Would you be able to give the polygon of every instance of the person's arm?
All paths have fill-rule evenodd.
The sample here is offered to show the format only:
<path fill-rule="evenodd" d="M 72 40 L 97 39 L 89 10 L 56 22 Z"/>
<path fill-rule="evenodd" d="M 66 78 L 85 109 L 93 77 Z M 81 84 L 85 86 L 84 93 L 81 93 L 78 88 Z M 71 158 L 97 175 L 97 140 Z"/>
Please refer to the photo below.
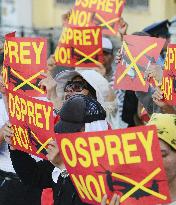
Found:
<path fill-rule="evenodd" d="M 28 154 L 17 150 L 10 150 L 10 155 L 12 162 L 14 168 L 17 174 L 24 184 L 29 185 L 29 186 L 41 189 L 48 188 L 52 187 L 52 182 L 53 184 L 52 177 L 52 172 L 54 168 L 54 167 L 50 162 L 45 160 L 37 162 Z"/>
<path fill-rule="evenodd" d="M 4 126 L 3 127 L 2 135 L 8 145 L 9 145 L 10 155 L 12 162 L 14 168 L 17 174 L 24 184 L 40 189 L 42 189 L 52 187 L 52 171 L 54 170 L 54 166 L 48 161 L 45 160 L 37 162 L 28 154 L 21 151 L 15 150 L 13 147 L 12 139 L 11 139 L 14 135 L 14 131 L 10 122 L 6 122 Z"/>

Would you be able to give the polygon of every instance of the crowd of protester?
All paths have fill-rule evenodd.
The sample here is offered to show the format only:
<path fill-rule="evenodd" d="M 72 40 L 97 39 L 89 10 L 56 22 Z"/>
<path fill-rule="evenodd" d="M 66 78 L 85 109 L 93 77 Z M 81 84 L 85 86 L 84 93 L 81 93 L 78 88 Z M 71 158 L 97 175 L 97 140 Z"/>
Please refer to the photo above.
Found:
<path fill-rule="evenodd" d="M 55 119 L 55 133 L 67 133 L 99 131 L 122 128 L 132 127 L 140 125 L 156 125 L 158 133 L 165 171 L 168 178 L 169 188 L 172 202 L 170 205 L 176 205 L 176 138 L 175 134 L 176 130 L 176 107 L 167 104 L 163 100 L 163 94 L 161 90 L 160 85 L 162 78 L 162 73 L 167 45 L 163 49 L 159 59 L 156 63 L 151 64 L 145 73 L 145 79 L 153 78 L 160 82 L 157 88 L 149 87 L 148 92 L 140 92 L 117 90 L 113 90 L 114 73 L 117 66 L 121 59 L 121 51 L 114 52 L 114 48 L 120 49 L 121 43 L 115 41 L 107 37 L 102 37 L 103 57 L 103 65 L 92 69 L 73 68 L 71 69 L 57 67 L 54 58 L 54 54 L 50 56 L 47 63 L 48 71 L 45 75 L 45 77 L 39 84 L 41 88 L 46 89 L 47 93 L 47 99 L 53 103 Z M 26 204 L 35 205 L 49 205 L 53 204 L 60 205 L 79 205 L 84 204 L 80 199 L 70 179 L 55 141 L 51 141 L 47 149 L 47 155 L 48 161 L 38 159 L 26 153 L 13 149 L 11 138 L 14 133 L 11 123 L 8 120 L 7 105 L 5 89 L 1 74 L 0 79 L 0 178 L 0 205 L 22 205 Z M 134 33 L 134 35 L 147 36 L 154 36 L 166 38 L 168 43 L 170 38 L 168 28 L 163 34 L 163 24 L 166 28 L 168 26 L 162 23 L 145 29 L 146 30 Z M 121 18 L 119 31 L 122 42 L 123 36 L 127 34 L 128 24 Z M 119 197 L 116 193 L 111 200 L 110 205 L 119 205 Z M 102 199 L 102 205 L 106 205 L 107 201 L 107 194 Z M 143 106 L 147 112 L 144 117 L 141 113 Z M 67 20 L 68 15 L 64 15 L 63 20 Z M 3 58 L 1 58 L 1 69 L 2 71 Z M 159 132 L 164 129 L 166 132 Z M 174 139 L 175 144 L 171 143 Z"/>

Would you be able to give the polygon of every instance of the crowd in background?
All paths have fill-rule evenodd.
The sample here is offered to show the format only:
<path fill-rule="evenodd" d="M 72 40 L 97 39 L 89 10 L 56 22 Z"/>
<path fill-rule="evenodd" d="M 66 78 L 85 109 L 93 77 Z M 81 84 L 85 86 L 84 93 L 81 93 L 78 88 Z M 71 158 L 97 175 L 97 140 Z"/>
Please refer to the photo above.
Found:
<path fill-rule="evenodd" d="M 55 120 L 55 133 L 66 133 L 99 131 L 131 127 L 142 125 L 152 124 L 156 125 L 165 169 L 168 179 L 169 187 L 172 201 L 171 205 L 176 205 L 176 122 L 176 107 L 169 105 L 163 101 L 163 93 L 160 87 L 149 87 L 148 92 L 140 92 L 117 90 L 113 90 L 114 78 L 114 73 L 122 57 L 120 50 L 124 35 L 128 34 L 128 24 L 121 18 L 118 38 L 110 38 L 106 36 L 102 37 L 103 57 L 103 65 L 99 66 L 94 69 L 70 68 L 72 69 L 57 67 L 55 62 L 54 55 L 49 56 L 47 64 L 48 70 L 45 77 L 38 85 L 47 91 L 47 99 L 53 103 Z M 76 205 L 83 204 L 80 199 L 70 179 L 64 164 L 61 158 L 57 145 L 55 141 L 50 142 L 47 151 L 47 155 L 48 161 L 38 159 L 26 153 L 13 149 L 11 138 L 14 133 L 11 123 L 8 120 L 6 97 L 5 89 L 1 74 L 0 79 L 0 177 L 0 205 L 28 205 L 37 205 L 41 204 L 46 205 L 56 204 L 61 205 Z M 142 31 L 137 31 L 134 35 L 157 37 L 165 38 L 167 40 L 158 60 L 156 63 L 151 64 L 145 73 L 145 79 L 155 78 L 161 84 L 167 46 L 170 41 L 169 25 L 167 20 L 162 22 L 148 27 Z M 115 193 L 109 205 L 115 205 L 119 204 L 119 197 Z M 102 200 L 102 205 L 106 205 L 107 199 L 106 194 Z M 3 50 L 1 56 L 1 70 L 3 63 Z M 68 15 L 64 15 L 63 20 L 67 21 Z M 147 112 L 142 112 L 144 107 Z M 166 132 L 159 132 L 164 129 Z"/>

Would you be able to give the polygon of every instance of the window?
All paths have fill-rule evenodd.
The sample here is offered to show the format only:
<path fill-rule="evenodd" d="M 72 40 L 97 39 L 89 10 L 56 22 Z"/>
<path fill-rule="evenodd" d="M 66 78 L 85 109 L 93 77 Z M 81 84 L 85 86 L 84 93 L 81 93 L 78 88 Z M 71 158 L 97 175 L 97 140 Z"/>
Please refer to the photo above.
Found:
<path fill-rule="evenodd" d="M 149 6 L 149 0 L 126 0 L 126 7 L 131 8 L 137 8 L 142 7 L 140 8 L 145 8 Z"/>
<path fill-rule="evenodd" d="M 57 3 L 74 3 L 76 1 L 74 0 L 56 0 Z"/>

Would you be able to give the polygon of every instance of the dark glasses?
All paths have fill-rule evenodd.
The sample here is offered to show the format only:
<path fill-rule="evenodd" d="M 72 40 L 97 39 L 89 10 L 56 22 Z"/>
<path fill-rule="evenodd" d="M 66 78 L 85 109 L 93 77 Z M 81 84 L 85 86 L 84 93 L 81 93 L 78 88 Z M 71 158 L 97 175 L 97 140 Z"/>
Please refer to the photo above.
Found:
<path fill-rule="evenodd" d="M 68 81 L 66 85 L 65 84 L 64 92 L 68 92 L 72 91 L 76 92 L 80 92 L 85 89 L 88 89 L 87 84 L 86 82 L 80 81 Z"/>

